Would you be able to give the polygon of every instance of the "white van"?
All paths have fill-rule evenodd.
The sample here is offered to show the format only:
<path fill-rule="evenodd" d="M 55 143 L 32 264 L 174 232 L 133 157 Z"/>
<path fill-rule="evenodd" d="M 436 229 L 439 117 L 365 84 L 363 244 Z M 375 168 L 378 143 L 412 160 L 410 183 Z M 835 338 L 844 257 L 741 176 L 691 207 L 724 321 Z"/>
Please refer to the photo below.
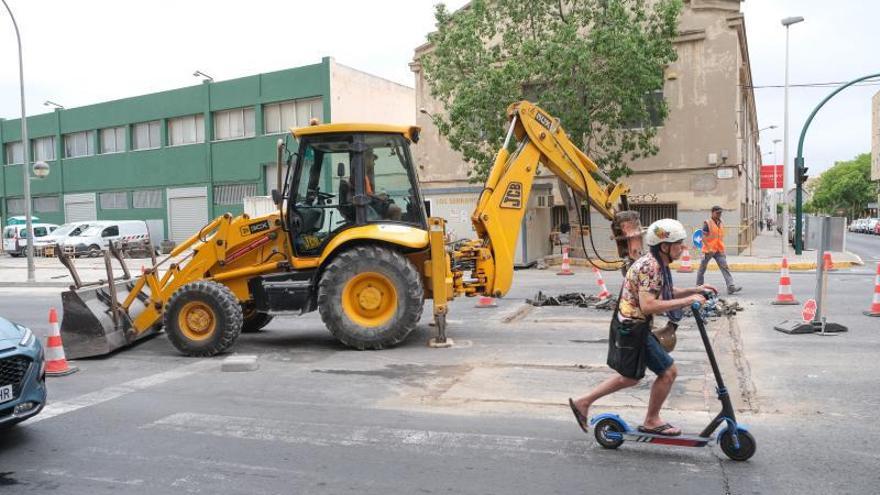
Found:
<path fill-rule="evenodd" d="M 83 232 L 91 225 L 95 224 L 97 222 L 92 221 L 90 222 L 76 222 L 66 223 L 62 225 L 48 235 L 39 238 L 35 238 L 34 243 L 35 246 L 45 246 L 62 242 L 63 239 L 69 236 L 76 236 Z"/>
<path fill-rule="evenodd" d="M 27 232 L 26 225 L 21 224 L 7 226 L 3 230 L 3 250 L 7 252 L 14 257 L 22 256 L 26 254 L 27 238 Z M 55 224 L 41 223 L 33 223 L 34 241 L 47 236 L 56 230 L 59 226 Z"/>
<path fill-rule="evenodd" d="M 78 235 L 71 235 L 61 240 L 60 244 L 65 252 L 76 255 L 87 255 L 91 257 L 100 256 L 101 251 L 108 248 L 109 243 L 122 240 L 127 242 L 144 241 L 150 238 L 146 222 L 138 220 L 139 221 L 103 221 L 91 222 L 88 228 L 84 230 Z"/>

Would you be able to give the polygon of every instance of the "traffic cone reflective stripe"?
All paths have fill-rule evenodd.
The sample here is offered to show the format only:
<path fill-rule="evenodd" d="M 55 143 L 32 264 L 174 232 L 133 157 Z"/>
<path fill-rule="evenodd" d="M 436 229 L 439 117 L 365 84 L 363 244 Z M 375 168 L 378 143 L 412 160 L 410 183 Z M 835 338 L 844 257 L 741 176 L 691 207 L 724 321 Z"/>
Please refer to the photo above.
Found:
<path fill-rule="evenodd" d="M 51 308 L 49 314 L 49 320 L 51 328 L 51 333 L 47 338 L 47 342 L 45 351 L 46 371 L 46 376 L 62 376 L 71 374 L 79 370 L 78 368 L 69 365 L 65 357 L 58 321 L 57 313 L 55 308 Z"/>
<path fill-rule="evenodd" d="M 480 296 L 478 302 L 475 307 L 478 308 L 488 308 L 497 307 L 497 305 L 494 298 L 486 296 Z"/>
<path fill-rule="evenodd" d="M 794 305 L 799 304 L 795 299 L 791 291 L 791 283 L 787 258 L 783 257 L 782 261 L 779 286 L 776 300 L 771 303 L 777 305 Z"/>
<path fill-rule="evenodd" d="M 606 286 L 600 271 L 594 265 L 593 271 L 597 279 L 597 282 L 601 290 L 597 297 L 603 300 L 611 296 L 611 295 Z"/>
<path fill-rule="evenodd" d="M 865 315 L 875 317 L 880 317 L 880 262 L 877 265 L 877 270 L 875 278 L 875 285 L 872 302 L 871 306 L 869 310 L 864 312 Z"/>
<path fill-rule="evenodd" d="M 681 259 L 681 263 L 676 272 L 685 273 L 690 273 L 693 269 L 691 263 L 691 259 L 689 255 L 689 249 L 685 248 L 683 255 Z"/>
<path fill-rule="evenodd" d="M 561 269 L 556 275 L 574 275 L 574 272 L 570 269 L 569 252 L 569 246 L 562 246 L 562 253 L 563 255 Z"/>

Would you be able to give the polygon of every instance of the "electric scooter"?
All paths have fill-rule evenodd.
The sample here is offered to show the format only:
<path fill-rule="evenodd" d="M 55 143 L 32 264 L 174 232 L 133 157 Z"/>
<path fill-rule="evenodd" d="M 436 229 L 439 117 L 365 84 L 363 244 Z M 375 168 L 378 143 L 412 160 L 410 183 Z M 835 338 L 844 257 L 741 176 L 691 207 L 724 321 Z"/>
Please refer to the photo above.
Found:
<path fill-rule="evenodd" d="M 745 461 L 752 457 L 756 450 L 756 441 L 744 426 L 737 423 L 734 410 L 727 390 L 723 382 L 705 327 L 705 320 L 707 312 L 715 307 L 715 298 L 713 292 L 704 307 L 695 302 L 691 307 L 716 380 L 717 396 L 722 405 L 721 411 L 700 434 L 685 434 L 673 436 L 642 432 L 631 427 L 616 414 L 605 413 L 594 416 L 589 423 L 594 426 L 595 439 L 603 448 L 616 449 L 627 440 L 646 443 L 688 447 L 702 447 L 717 439 L 723 452 L 731 459 L 737 461 Z M 717 428 L 724 425 L 717 437 L 712 436 Z"/>

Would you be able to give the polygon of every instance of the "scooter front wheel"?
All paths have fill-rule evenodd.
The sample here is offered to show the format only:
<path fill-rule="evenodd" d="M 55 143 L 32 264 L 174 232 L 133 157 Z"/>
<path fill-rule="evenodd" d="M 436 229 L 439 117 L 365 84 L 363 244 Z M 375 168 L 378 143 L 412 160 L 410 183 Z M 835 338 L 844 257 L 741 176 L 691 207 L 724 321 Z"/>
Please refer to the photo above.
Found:
<path fill-rule="evenodd" d="M 598 422 L 594 429 L 594 434 L 597 441 L 603 448 L 610 449 L 615 449 L 622 445 L 624 441 L 623 435 L 624 429 L 620 423 L 614 419 L 606 418 Z"/>
<path fill-rule="evenodd" d="M 739 448 L 736 447 L 733 436 L 732 430 L 728 429 L 723 432 L 720 439 L 720 445 L 723 452 L 731 459 L 737 461 L 745 461 L 752 457 L 756 450 L 756 442 L 754 438 L 748 431 L 742 430 L 738 430 L 737 435 Z"/>

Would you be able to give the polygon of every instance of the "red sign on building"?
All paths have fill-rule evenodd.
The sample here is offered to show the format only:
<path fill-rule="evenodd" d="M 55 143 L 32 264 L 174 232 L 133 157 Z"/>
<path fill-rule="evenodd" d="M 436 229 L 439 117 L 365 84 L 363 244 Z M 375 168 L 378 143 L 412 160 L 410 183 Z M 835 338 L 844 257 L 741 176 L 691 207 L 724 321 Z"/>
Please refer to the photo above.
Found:
<path fill-rule="evenodd" d="M 762 165 L 761 170 L 761 176 L 760 185 L 761 189 L 783 189 L 783 165 Z"/>

